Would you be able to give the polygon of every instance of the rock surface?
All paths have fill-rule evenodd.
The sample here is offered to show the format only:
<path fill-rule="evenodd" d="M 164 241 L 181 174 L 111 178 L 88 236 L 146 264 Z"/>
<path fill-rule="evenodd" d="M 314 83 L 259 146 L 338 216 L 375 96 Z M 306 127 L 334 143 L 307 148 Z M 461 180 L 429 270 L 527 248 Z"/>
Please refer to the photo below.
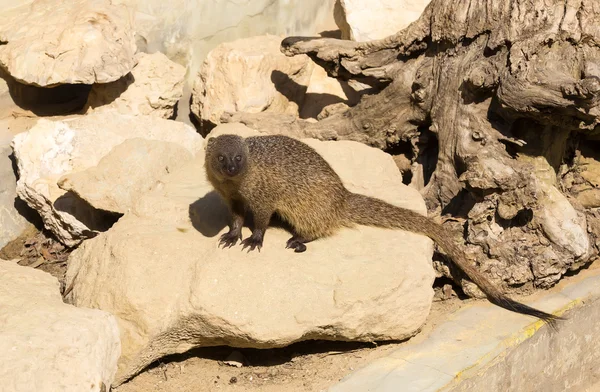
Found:
<path fill-rule="evenodd" d="M 101 159 L 98 165 L 82 171 L 68 174 L 59 179 L 58 186 L 67 191 L 71 191 L 97 209 L 120 213 L 125 213 L 129 211 L 140 196 L 151 189 L 162 176 L 174 171 L 193 158 L 193 154 L 180 144 L 140 138 L 126 140 L 112 149 L 108 154 Z"/>
<path fill-rule="evenodd" d="M 191 88 L 198 71 L 209 52 L 222 42 L 229 42 L 242 38 L 266 34 L 313 35 L 322 29 L 322 25 L 332 17 L 333 0 L 252 0 L 232 1 L 210 0 L 195 1 L 185 0 L 174 0 L 167 2 L 163 0 L 113 0 L 113 3 L 126 4 L 134 13 L 136 34 L 140 39 L 140 47 L 152 52 L 159 51 L 163 53 L 170 59 L 186 67 L 191 72 L 187 72 L 182 103 L 177 111 L 177 120 L 190 121 L 190 110 Z"/>
<path fill-rule="evenodd" d="M 20 266 L 13 262 L 0 260 L 0 353 L 0 379 L 2 383 L 1 390 L 15 392 L 94 391 L 108 391 L 114 378 L 120 353 L 119 329 L 114 316 L 96 309 L 79 309 L 63 303 L 60 293 L 57 279 L 46 273 L 32 268 Z"/>
<path fill-rule="evenodd" d="M 347 39 L 361 42 L 365 41 L 381 39 L 394 34 L 408 26 L 409 24 L 418 19 L 431 0 L 336 0 L 334 11 L 334 17 L 336 22 L 342 33 L 342 39 Z"/>
<path fill-rule="evenodd" d="M 116 384 L 122 382 L 162 356 L 186 351 L 197 346 L 229 345 L 240 347 L 281 347 L 301 340 L 314 339 L 370 341 L 407 338 L 415 334 L 427 317 L 433 295 L 432 243 L 428 238 L 410 233 L 365 227 L 341 230 L 336 236 L 311 243 L 307 252 L 298 254 L 284 248 L 290 234 L 281 229 L 269 228 L 261 252 L 240 252 L 239 245 L 225 250 L 217 248 L 218 236 L 225 231 L 228 220 L 227 209 L 206 180 L 203 169 L 203 155 L 179 170 L 163 178 L 160 184 L 141 198 L 131 213 L 125 215 L 108 231 L 84 243 L 71 254 L 67 274 L 67 284 L 73 287 L 69 300 L 78 306 L 99 308 L 110 312 L 118 317 L 123 347 Z M 405 186 L 391 157 L 379 150 L 354 142 L 325 142 L 306 140 L 329 161 L 351 190 L 380 197 L 385 200 L 425 213 L 425 205 L 417 191 Z M 255 133 L 242 126 L 231 124 L 216 128 L 210 133 L 230 132 L 247 135 Z M 250 234 L 244 229 L 244 238 Z"/>
<path fill-rule="evenodd" d="M 20 132 L 25 131 L 34 124 L 34 119 L 23 117 L 13 117 L 16 111 L 20 110 L 12 99 L 8 85 L 1 70 L 0 71 L 0 249 L 4 247 L 7 243 L 18 237 L 29 225 L 25 215 L 29 218 L 35 216 L 35 212 L 30 210 L 24 202 L 17 198 L 16 187 L 16 175 L 11 157 L 12 151 L 10 144 L 13 137 Z"/>
<path fill-rule="evenodd" d="M 345 82 L 329 76 L 323 67 L 315 66 L 311 75 L 306 92 L 302 107 L 299 114 L 301 118 L 312 118 L 317 119 L 324 109 L 330 105 L 343 104 L 350 106 L 355 105 L 360 99 L 360 93 L 356 91 Z"/>
<path fill-rule="evenodd" d="M 207 121 L 213 124 L 219 124 L 221 115 L 226 112 L 246 112 L 250 113 L 271 112 L 297 115 L 302 104 L 314 65 L 307 56 L 286 57 L 279 49 L 283 37 L 267 35 L 248 38 L 222 44 L 211 51 L 199 71 L 193 87 L 191 110 L 199 121 Z"/>
<path fill-rule="evenodd" d="M 2 148 L 0 146 L 0 250 L 9 242 L 16 238 L 28 227 L 29 223 L 19 212 L 15 205 L 19 202 L 16 191 L 16 180 L 12 162 L 9 156 L 12 152 L 9 146 Z"/>
<path fill-rule="evenodd" d="M 18 135 L 13 139 L 13 148 L 17 161 L 20 178 L 17 184 L 17 194 L 32 208 L 39 212 L 47 229 L 54 233 L 61 242 L 68 246 L 74 246 L 84 239 L 94 235 L 94 232 L 107 229 L 104 216 L 73 194 L 59 188 L 57 182 L 62 176 L 70 172 L 84 170 L 94 166 L 117 145 L 128 139 L 139 137 L 143 138 L 177 143 L 193 154 L 200 148 L 202 139 L 193 128 L 182 123 L 149 116 L 125 116 L 112 111 L 75 117 L 62 121 L 53 121 L 42 119 L 29 131 Z"/>
<path fill-rule="evenodd" d="M 175 106 L 182 96 L 183 92 L 184 79 L 186 71 L 184 67 L 171 61 L 163 54 L 158 51 L 152 54 L 140 53 L 136 56 L 138 61 L 131 73 L 114 82 L 105 84 L 95 84 L 90 92 L 86 106 L 87 111 L 114 109 L 123 114 L 142 115 L 151 115 L 164 118 L 171 118 L 174 114 Z"/>
<path fill-rule="evenodd" d="M 0 28 L 0 42 L 5 42 L 0 48 L 0 67 L 5 68 L 14 78 L 23 83 L 41 86 L 50 86 L 58 84 L 79 84 L 108 83 L 118 79 L 130 72 L 135 64 L 134 54 L 136 49 L 131 16 L 127 8 L 121 5 L 115 5 L 109 0 L 73 0 L 61 2 L 50 0 L 36 0 L 21 13 L 14 14 L 10 20 L 4 20 Z"/>

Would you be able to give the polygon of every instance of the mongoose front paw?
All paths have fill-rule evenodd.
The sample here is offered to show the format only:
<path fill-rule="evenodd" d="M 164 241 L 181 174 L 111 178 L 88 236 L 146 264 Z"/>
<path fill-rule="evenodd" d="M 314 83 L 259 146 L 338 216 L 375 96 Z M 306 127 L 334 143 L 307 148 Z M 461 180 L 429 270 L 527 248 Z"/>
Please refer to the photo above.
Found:
<path fill-rule="evenodd" d="M 231 230 L 230 231 L 224 234 L 220 237 L 219 246 L 219 247 L 223 246 L 223 248 L 229 248 L 233 246 L 237 243 L 238 239 L 241 240 L 242 236 L 241 235 L 241 231 L 237 231 Z"/>
<path fill-rule="evenodd" d="M 260 250 L 262 246 L 263 240 L 262 236 L 257 236 L 253 234 L 251 236 L 247 238 L 242 241 L 242 250 L 243 250 L 249 247 L 248 252 L 252 251 L 256 249 Z"/>

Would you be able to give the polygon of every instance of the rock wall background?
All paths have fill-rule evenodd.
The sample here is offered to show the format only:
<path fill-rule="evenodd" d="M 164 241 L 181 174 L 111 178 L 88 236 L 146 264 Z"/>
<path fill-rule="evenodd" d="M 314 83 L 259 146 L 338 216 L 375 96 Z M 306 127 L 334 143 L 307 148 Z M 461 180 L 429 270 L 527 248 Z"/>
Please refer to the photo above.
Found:
<path fill-rule="evenodd" d="M 208 53 L 220 43 L 232 41 L 241 38 L 265 34 L 290 35 L 312 35 L 322 27 L 331 26 L 331 11 L 334 0 L 242 0 L 231 1 L 227 0 L 176 0 L 168 2 L 157 0 L 119 0 L 115 2 L 126 4 L 133 10 L 138 37 L 138 44 L 142 50 L 151 53 L 159 50 L 172 60 L 188 68 L 182 102 L 186 103 L 190 100 L 192 83 L 201 65 Z M 185 122 L 189 121 L 189 108 L 187 104 L 181 106 L 176 119 Z"/>

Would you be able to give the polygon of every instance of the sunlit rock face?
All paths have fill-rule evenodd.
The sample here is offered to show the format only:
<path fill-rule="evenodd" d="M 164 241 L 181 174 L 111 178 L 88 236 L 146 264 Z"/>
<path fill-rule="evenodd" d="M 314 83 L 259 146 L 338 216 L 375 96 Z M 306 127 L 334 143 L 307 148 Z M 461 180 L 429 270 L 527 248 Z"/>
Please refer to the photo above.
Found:
<path fill-rule="evenodd" d="M 189 116 L 189 100 L 191 92 L 191 82 L 209 51 L 221 43 L 247 37 L 266 34 L 301 35 L 316 35 L 328 20 L 332 20 L 333 0 L 176 0 L 168 2 L 161 0 L 117 0 L 113 2 L 128 5 L 134 12 L 135 25 L 138 36 L 138 50 L 151 52 L 161 51 L 171 59 L 187 67 L 188 71 L 182 102 L 187 103 L 179 106 L 177 118 L 186 122 Z"/>

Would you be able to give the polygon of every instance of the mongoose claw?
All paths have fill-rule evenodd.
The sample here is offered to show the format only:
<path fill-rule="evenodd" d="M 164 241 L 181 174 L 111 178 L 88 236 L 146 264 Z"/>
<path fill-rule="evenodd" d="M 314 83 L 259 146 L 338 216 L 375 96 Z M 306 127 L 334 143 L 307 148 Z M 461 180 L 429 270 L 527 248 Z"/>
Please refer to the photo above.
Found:
<path fill-rule="evenodd" d="M 302 237 L 298 235 L 295 235 L 289 239 L 286 244 L 286 248 L 289 248 L 294 249 L 295 252 L 298 253 L 304 252 L 307 249 L 305 243 L 309 241 L 306 240 Z"/>
<path fill-rule="evenodd" d="M 229 231 L 221 236 L 219 242 L 219 247 L 227 248 L 231 248 L 233 246 L 237 243 L 238 239 L 241 239 L 241 233 L 238 233 L 233 231 Z"/>
<path fill-rule="evenodd" d="M 305 244 L 300 240 L 296 237 L 293 237 L 288 240 L 286 244 L 286 248 L 293 248 L 296 253 L 300 253 L 305 251 L 307 248 Z"/>
<path fill-rule="evenodd" d="M 255 238 L 254 236 L 250 236 L 242 241 L 242 250 L 244 250 L 248 247 L 248 252 L 258 249 L 259 253 L 262 246 L 262 238 Z"/>

